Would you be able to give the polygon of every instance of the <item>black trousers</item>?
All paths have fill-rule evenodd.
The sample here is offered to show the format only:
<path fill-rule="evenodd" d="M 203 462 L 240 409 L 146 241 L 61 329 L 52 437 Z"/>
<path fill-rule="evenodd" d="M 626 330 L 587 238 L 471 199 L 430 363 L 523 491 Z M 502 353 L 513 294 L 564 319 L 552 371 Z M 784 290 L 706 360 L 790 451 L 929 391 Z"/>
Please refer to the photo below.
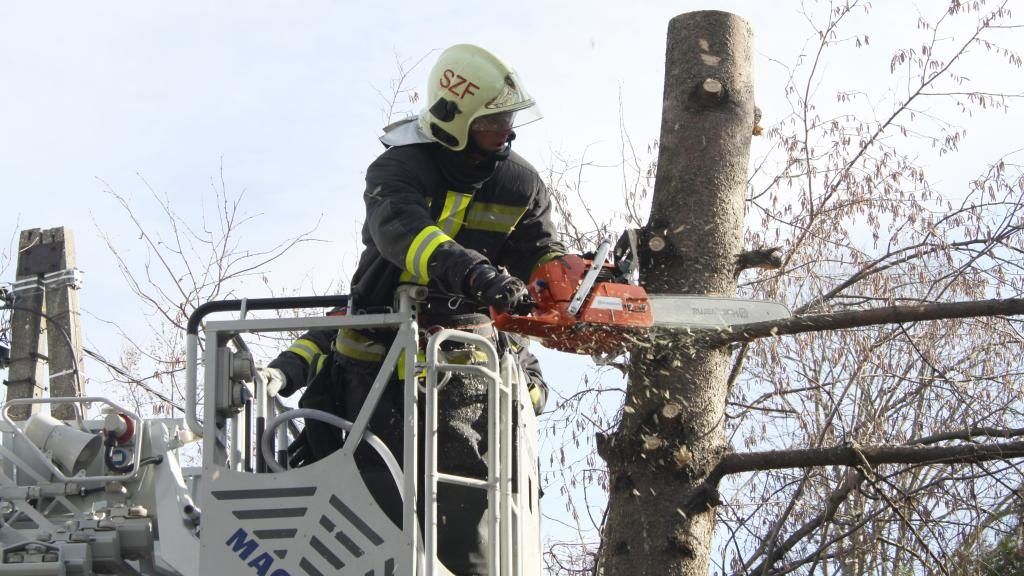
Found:
<path fill-rule="evenodd" d="M 484 479 L 487 473 L 485 456 L 487 449 L 486 382 L 479 378 L 454 374 L 439 395 L 438 467 L 441 472 Z M 438 558 L 456 576 L 485 576 L 487 572 L 485 554 L 487 543 L 486 520 L 487 500 L 485 490 L 453 485 L 441 482 L 438 488 Z M 351 421 L 355 420 L 380 369 L 381 364 L 335 355 L 335 362 L 329 373 L 311 383 L 300 400 L 300 406 L 329 411 Z M 390 473 L 374 449 L 363 442 L 356 451 L 355 459 L 366 484 L 377 503 L 397 526 L 402 527 L 402 502 Z M 369 422 L 369 429 L 382 439 L 401 465 L 403 450 L 403 419 L 404 397 L 403 382 L 392 379 Z M 305 432 L 314 460 L 320 459 L 341 447 L 344 438 L 336 428 L 308 419 Z M 423 428 L 425 403 L 419 402 L 419 470 L 423 469 Z M 423 487 L 420 481 L 418 507 L 421 524 L 423 516 Z"/>

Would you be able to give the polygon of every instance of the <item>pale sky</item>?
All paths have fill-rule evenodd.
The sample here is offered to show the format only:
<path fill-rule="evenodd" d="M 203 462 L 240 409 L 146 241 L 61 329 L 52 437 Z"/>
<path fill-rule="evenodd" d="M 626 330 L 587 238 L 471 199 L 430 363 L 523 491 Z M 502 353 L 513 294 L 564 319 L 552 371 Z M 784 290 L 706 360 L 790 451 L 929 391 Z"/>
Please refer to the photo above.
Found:
<path fill-rule="evenodd" d="M 642 147 L 659 135 L 666 31 L 669 18 L 687 10 L 716 9 L 738 13 L 751 21 L 755 34 L 757 95 L 769 126 L 782 106 L 783 71 L 772 59 L 791 63 L 811 32 L 798 12 L 800 2 L 708 1 L 703 2 L 529 1 L 488 3 L 395 1 L 383 3 L 313 0 L 303 2 L 178 0 L 172 2 L 3 0 L 0 11 L 0 253 L 20 228 L 68 226 L 76 232 L 78 265 L 86 274 L 81 296 L 87 345 L 116 358 L 121 343 L 97 317 L 121 323 L 129 330 L 143 330 L 143 324 L 113 260 L 96 230 L 97 225 L 130 250 L 135 236 L 113 199 L 103 192 L 106 185 L 152 209 L 141 176 L 186 216 L 212 199 L 210 184 L 222 166 L 229 190 L 246 190 L 245 214 L 262 214 L 249 229 L 256 248 L 299 233 L 323 218 L 316 236 L 326 241 L 269 267 L 270 284 L 287 289 L 309 273 L 318 287 L 352 272 L 356 256 L 364 168 L 383 149 L 376 140 L 384 123 L 381 95 L 397 75 L 396 55 L 410 65 L 432 50 L 463 42 L 481 44 L 512 63 L 544 112 L 544 120 L 521 130 L 514 147 L 544 173 L 555 150 L 613 165 L 619 158 L 619 97 L 631 138 Z M 548 378 L 567 395 L 576 384 L 585 361 L 558 354 L 544 354 Z M 595 205 L 618 195 L 618 172 L 595 169 L 584 174 L 585 192 Z M 892 82 L 883 60 L 879 69 L 863 69 L 848 61 L 849 74 Z M 408 85 L 422 90 L 433 55 L 411 73 Z M 14 265 L 0 272 L 0 282 L 12 282 Z M 1008 123 L 1005 116 L 993 123 L 993 135 Z M 893 37 L 892 30 L 879 29 L 874 38 Z M 900 2 L 910 11 L 919 3 Z M 252 297 L 266 294 L 256 285 Z"/>
<path fill-rule="evenodd" d="M 545 120 L 521 129 L 514 147 L 543 172 L 555 151 L 612 166 L 619 160 L 619 95 L 630 136 L 641 147 L 658 136 L 666 28 L 670 17 L 697 6 L 687 2 L 517 2 L 474 7 L 456 2 L 392 2 L 385 4 L 316 0 L 298 4 L 290 2 L 120 1 L 89 3 L 44 0 L 0 2 L 0 184 L 4 199 L 0 214 L 0 240 L 4 249 L 19 228 L 67 226 L 75 230 L 79 266 L 86 274 L 81 297 L 87 337 L 94 347 L 117 347 L 105 338 L 110 328 L 89 319 L 89 313 L 129 328 L 140 320 L 122 279 L 96 228 L 112 236 L 130 258 L 138 252 L 134 233 L 106 186 L 133 200 L 142 217 L 157 217 L 143 180 L 170 199 L 175 210 L 195 221 L 202 205 L 213 202 L 211 184 L 222 166 L 229 191 L 245 191 L 244 214 L 260 215 L 248 228 L 255 249 L 305 231 L 322 218 L 316 237 L 327 241 L 268 267 L 271 285 L 291 288 L 308 275 L 318 288 L 351 274 L 357 256 L 364 168 L 382 149 L 376 139 L 384 122 L 382 95 L 398 73 L 397 58 L 410 66 L 425 55 L 428 59 L 410 74 L 408 86 L 420 89 L 437 50 L 458 42 L 479 43 L 512 63 L 539 103 Z M 763 25 L 788 9 L 766 8 L 755 2 L 706 2 L 699 7 L 736 11 L 771 34 L 760 43 L 778 48 L 780 27 Z M 595 206 L 618 197 L 618 171 L 593 169 L 584 174 L 584 193 Z M 13 264 L 0 277 L 0 281 L 13 281 Z"/>
<path fill-rule="evenodd" d="M 670 17 L 695 6 L 690 3 L 517 2 L 467 9 L 468 4 L 451 2 L 394 2 L 383 4 L 316 0 L 302 3 L 177 0 L 173 2 L 8 1 L 0 3 L 0 184 L 4 200 L 0 213 L 0 237 L 4 252 L 19 228 L 69 226 L 76 234 L 78 266 L 86 273 L 81 298 L 87 344 L 115 358 L 120 345 L 97 317 L 146 333 L 138 312 L 96 226 L 112 237 L 129 259 L 140 254 L 137 236 L 114 199 L 104 193 L 107 185 L 133 201 L 141 217 L 160 221 L 145 184 L 170 198 L 176 212 L 196 223 L 201 207 L 214 201 L 211 186 L 223 163 L 226 186 L 235 193 L 245 190 L 244 214 L 257 216 L 243 241 L 257 249 L 298 234 L 322 220 L 315 237 L 325 240 L 268 267 L 271 286 L 292 288 L 308 277 L 317 289 L 351 274 L 357 256 L 364 168 L 383 149 L 376 139 L 385 122 L 382 97 L 398 74 L 398 58 L 410 66 L 426 55 L 426 61 L 411 72 L 407 86 L 421 90 L 437 50 L 461 41 L 483 45 L 512 63 L 539 104 L 545 119 L 522 129 L 514 146 L 543 173 L 554 151 L 613 166 L 619 159 L 619 98 L 631 138 L 641 147 L 658 136 L 666 30 Z M 584 174 L 584 192 L 593 206 L 619 198 L 617 170 L 594 168 Z M 765 8 L 755 2 L 709 2 L 699 6 L 743 13 L 757 29 L 787 9 Z M 779 43 L 779 26 L 764 26 L 775 38 L 765 44 Z M 13 281 L 12 263 L 0 275 L 0 282 Z"/>
<path fill-rule="evenodd" d="M 546 119 L 522 130 L 515 147 L 543 171 L 552 149 L 612 162 L 617 158 L 619 93 L 634 140 L 645 143 L 658 135 L 665 35 L 668 20 L 690 3 L 632 4 L 626 14 L 622 3 L 545 2 L 495 4 L 469 10 L 455 3 L 393 2 L 378 6 L 357 2 L 217 2 L 183 1 L 168 2 L 5 2 L 0 5 L 0 181 L 4 198 L 0 237 L 5 243 L 16 227 L 72 226 L 77 236 L 80 267 L 88 274 L 82 307 L 93 308 L 119 291 L 120 281 L 88 215 L 110 234 L 128 233 L 113 200 L 103 193 L 104 181 L 126 197 L 145 198 L 145 188 L 136 173 L 172 199 L 179 212 L 210 198 L 210 180 L 217 175 L 222 160 L 228 189 L 246 191 L 246 213 L 267 215 L 258 219 L 262 240 L 287 237 L 324 218 L 317 236 L 335 243 L 321 250 L 351 253 L 336 265 L 351 271 L 356 226 L 360 218 L 363 169 L 382 150 L 376 139 L 384 122 L 381 96 L 397 73 L 396 54 L 410 65 L 431 51 L 458 42 L 477 43 L 510 60 L 539 102 Z M 433 55 L 411 74 L 409 85 L 420 89 Z M 713 2 L 705 6 L 745 12 L 734 3 Z M 278 264 L 272 273 L 296 271 Z"/>

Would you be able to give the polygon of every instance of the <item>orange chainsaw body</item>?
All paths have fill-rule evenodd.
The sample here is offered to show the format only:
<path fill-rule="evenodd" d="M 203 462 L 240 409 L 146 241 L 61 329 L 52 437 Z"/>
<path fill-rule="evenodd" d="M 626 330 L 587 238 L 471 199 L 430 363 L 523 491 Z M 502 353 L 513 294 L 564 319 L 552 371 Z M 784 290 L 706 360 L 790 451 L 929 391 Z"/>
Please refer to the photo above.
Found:
<path fill-rule="evenodd" d="M 546 347 L 568 352 L 587 354 L 613 354 L 625 351 L 636 332 L 654 325 L 652 307 L 644 288 L 632 284 L 607 280 L 614 276 L 615 268 L 605 263 L 606 274 L 595 282 L 576 315 L 568 313 L 571 303 L 593 262 L 576 255 L 566 255 L 542 265 L 532 274 L 527 288 L 536 302 L 536 307 L 530 315 L 519 316 L 493 312 L 495 325 L 498 329 L 537 338 Z"/>

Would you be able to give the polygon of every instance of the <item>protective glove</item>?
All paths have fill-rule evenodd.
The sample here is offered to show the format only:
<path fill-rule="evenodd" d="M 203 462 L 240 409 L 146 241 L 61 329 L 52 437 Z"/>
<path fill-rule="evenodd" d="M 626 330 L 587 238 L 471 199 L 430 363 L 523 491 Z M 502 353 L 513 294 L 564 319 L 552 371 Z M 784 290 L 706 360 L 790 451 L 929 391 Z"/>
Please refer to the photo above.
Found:
<path fill-rule="evenodd" d="M 481 303 L 492 307 L 501 312 L 507 312 L 518 315 L 524 315 L 533 310 L 535 303 L 529 293 L 524 282 L 517 278 L 501 272 L 495 267 L 486 263 L 481 263 L 471 268 L 467 276 L 468 293 L 476 300 Z"/>
<path fill-rule="evenodd" d="M 277 396 L 281 389 L 285 387 L 287 382 L 286 376 L 282 370 L 276 368 L 266 367 L 258 369 L 259 374 L 263 377 L 266 387 L 267 396 L 271 398 Z"/>

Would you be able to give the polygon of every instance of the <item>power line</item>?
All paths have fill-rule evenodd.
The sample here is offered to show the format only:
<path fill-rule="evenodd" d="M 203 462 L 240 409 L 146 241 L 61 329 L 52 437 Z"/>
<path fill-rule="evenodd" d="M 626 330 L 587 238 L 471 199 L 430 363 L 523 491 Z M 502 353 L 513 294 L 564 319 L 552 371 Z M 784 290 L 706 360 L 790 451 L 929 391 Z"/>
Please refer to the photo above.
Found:
<path fill-rule="evenodd" d="M 123 378 L 130 383 L 134 384 L 142 388 L 149 393 L 183 413 L 185 412 L 184 407 L 174 402 L 171 398 L 149 386 L 142 380 L 132 375 L 120 367 L 110 362 L 98 353 L 87 348 L 83 348 L 83 351 L 92 358 L 104 365 L 110 370 Z"/>
<path fill-rule="evenodd" d="M 185 412 L 184 407 L 176 403 L 169 397 L 154 389 L 138 378 L 133 376 L 120 367 L 113 364 L 98 353 L 87 348 L 83 348 L 83 352 L 102 364 L 129 382 L 138 386 L 169 405 L 183 413 Z M 47 314 L 42 311 L 16 305 L 6 300 L 0 310 L 18 310 L 37 314 L 47 320 L 61 332 L 71 352 L 73 367 L 73 372 L 77 382 L 79 391 L 83 389 L 81 381 L 80 371 L 71 338 L 63 326 Z"/>

